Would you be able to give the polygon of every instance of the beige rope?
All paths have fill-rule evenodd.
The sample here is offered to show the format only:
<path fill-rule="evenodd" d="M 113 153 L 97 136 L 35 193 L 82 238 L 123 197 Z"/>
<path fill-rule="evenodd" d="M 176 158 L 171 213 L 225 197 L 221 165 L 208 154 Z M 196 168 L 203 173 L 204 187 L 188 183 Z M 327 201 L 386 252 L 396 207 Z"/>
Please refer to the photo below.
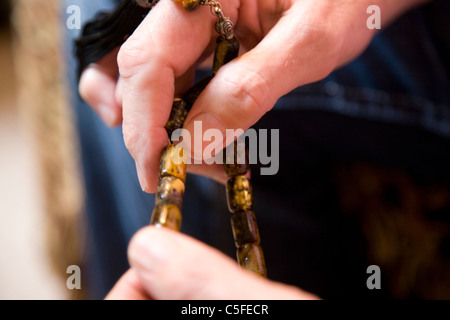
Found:
<path fill-rule="evenodd" d="M 83 204 L 83 195 L 80 178 L 78 151 L 69 105 L 61 45 L 62 28 L 66 27 L 59 19 L 61 0 L 14 0 L 13 5 L 13 24 L 16 37 L 14 54 L 18 81 L 18 95 L 21 112 L 34 140 L 40 163 L 47 229 L 45 233 L 50 257 L 52 264 L 64 283 L 69 275 L 65 273 L 69 265 L 81 265 L 81 249 L 83 236 L 80 221 Z M 82 290 L 73 290 L 73 298 L 80 298 Z"/>

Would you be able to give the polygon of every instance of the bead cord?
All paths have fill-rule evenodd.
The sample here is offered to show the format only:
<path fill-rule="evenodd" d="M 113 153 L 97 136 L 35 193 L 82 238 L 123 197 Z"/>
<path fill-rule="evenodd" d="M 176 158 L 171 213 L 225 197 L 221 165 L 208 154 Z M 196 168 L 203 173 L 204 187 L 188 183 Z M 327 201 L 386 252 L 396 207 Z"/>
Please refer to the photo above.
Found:
<path fill-rule="evenodd" d="M 238 161 L 239 152 L 238 143 L 233 142 L 234 151 L 229 153 L 229 148 L 224 150 L 224 170 L 228 177 L 226 188 L 228 207 L 231 214 L 231 223 L 234 240 L 237 250 L 236 254 L 238 262 L 243 268 L 266 278 L 267 274 L 263 251 L 260 245 L 260 236 L 253 207 L 253 198 L 251 181 L 247 176 L 250 169 L 248 158 L 248 150 L 245 149 L 244 161 Z M 158 187 L 155 199 L 155 207 L 152 214 L 151 224 L 161 227 L 165 227 L 179 231 L 181 227 L 182 214 L 181 214 L 187 168 L 186 159 L 182 149 L 170 141 L 170 137 L 175 130 L 182 128 L 186 116 L 197 98 L 208 84 L 212 77 L 207 77 L 196 84 L 181 98 L 174 98 L 171 114 L 165 128 L 169 136 L 169 144 L 162 152 L 161 157 Z M 201 6 L 209 6 L 212 12 L 218 19 L 216 30 L 219 35 L 216 45 L 212 71 L 214 76 L 221 67 L 238 56 L 239 52 L 239 41 L 234 37 L 233 24 L 230 19 L 224 16 L 221 5 L 216 1 L 188 0 L 172 0 L 181 3 L 186 10 L 193 10 Z"/>

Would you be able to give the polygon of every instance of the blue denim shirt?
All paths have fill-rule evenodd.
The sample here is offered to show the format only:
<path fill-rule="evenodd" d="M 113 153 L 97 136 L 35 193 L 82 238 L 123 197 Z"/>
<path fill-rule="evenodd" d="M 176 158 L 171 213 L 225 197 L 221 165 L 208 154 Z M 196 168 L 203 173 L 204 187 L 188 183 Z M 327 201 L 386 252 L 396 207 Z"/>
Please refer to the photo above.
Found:
<path fill-rule="evenodd" d="M 362 161 L 393 166 L 428 176 L 450 178 L 449 164 L 450 112 L 450 1 L 438 0 L 409 12 L 378 34 L 364 53 L 353 62 L 334 72 L 322 81 L 298 88 L 280 99 L 273 110 L 263 117 L 255 127 L 280 129 L 280 173 L 272 177 L 254 176 L 255 210 L 258 219 L 270 278 L 296 285 L 325 297 L 364 295 L 368 292 L 361 289 L 361 277 L 354 277 L 366 266 L 364 240 L 355 223 L 340 215 L 335 205 L 336 197 L 329 168 L 333 162 Z M 85 270 L 88 293 L 91 298 L 102 298 L 127 268 L 126 251 L 129 239 L 140 228 L 148 223 L 154 203 L 154 196 L 141 193 L 134 164 L 124 145 L 121 129 L 108 129 L 76 93 L 76 63 L 73 56 L 73 39 L 78 36 L 80 30 L 67 30 L 66 46 L 74 108 L 77 120 L 86 193 L 86 221 L 88 229 Z M 186 188 L 182 231 L 210 244 L 234 257 L 234 249 L 226 206 L 224 188 L 207 179 L 189 176 Z M 112 8 L 118 0 L 64 0 L 64 9 L 71 5 L 80 5 L 83 24 L 100 10 Z M 62 18 L 68 18 L 64 10 Z"/>

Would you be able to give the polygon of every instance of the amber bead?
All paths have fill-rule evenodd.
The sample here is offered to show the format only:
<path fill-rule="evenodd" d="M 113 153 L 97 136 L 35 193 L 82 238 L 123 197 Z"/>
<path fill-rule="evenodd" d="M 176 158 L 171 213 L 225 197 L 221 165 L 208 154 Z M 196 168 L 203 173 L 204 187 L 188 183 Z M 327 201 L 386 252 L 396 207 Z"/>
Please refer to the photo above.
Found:
<path fill-rule="evenodd" d="M 255 244 L 246 244 L 237 249 L 237 259 L 239 264 L 244 268 L 255 273 L 264 277 L 267 277 L 267 272 L 263 253 L 262 249 L 259 245 Z"/>
<path fill-rule="evenodd" d="M 177 98 L 173 100 L 173 103 L 171 113 L 168 121 L 166 124 L 165 128 L 167 131 L 170 140 L 172 135 L 172 134 L 175 130 L 183 128 L 183 124 L 187 116 L 188 112 L 186 108 L 186 102 L 181 99 Z"/>
<path fill-rule="evenodd" d="M 252 186 L 249 179 L 246 176 L 240 175 L 229 179 L 227 182 L 227 197 L 229 210 L 234 213 L 240 211 L 251 211 L 253 206 Z"/>
<path fill-rule="evenodd" d="M 152 213 L 151 224 L 156 226 L 169 228 L 176 231 L 179 231 L 181 227 L 181 222 L 182 218 L 180 209 L 176 205 L 172 204 L 164 204 L 166 205 L 156 206 Z"/>
<path fill-rule="evenodd" d="M 156 206 L 166 204 L 174 204 L 181 208 L 182 208 L 183 199 L 185 188 L 184 182 L 177 178 L 172 176 L 168 176 L 166 177 L 162 177 L 159 182 L 155 199 Z"/>
<path fill-rule="evenodd" d="M 213 73 L 216 74 L 220 67 L 221 67 L 232 60 L 236 58 L 239 54 L 239 50 L 240 46 L 239 41 L 235 38 L 228 40 L 222 37 L 219 37 L 216 42 L 216 45 L 213 66 Z"/>
<path fill-rule="evenodd" d="M 189 11 L 192 11 L 198 8 L 201 0 L 173 0 L 171 1 L 177 2 L 181 2 L 184 8 Z"/>
<path fill-rule="evenodd" d="M 244 150 L 245 154 L 243 155 L 239 155 L 239 151 L 238 144 L 235 140 L 234 144 L 230 146 L 223 150 L 223 164 L 224 170 L 228 177 L 232 177 L 240 175 L 244 175 L 248 172 L 250 168 L 249 163 L 249 159 L 248 150 Z M 233 146 L 233 153 L 229 148 Z M 243 163 L 237 163 L 239 162 L 245 162 Z"/>
<path fill-rule="evenodd" d="M 169 144 L 163 151 L 161 156 L 160 165 L 160 177 L 172 176 L 178 178 L 185 183 L 187 166 L 186 161 L 186 156 L 183 149 L 178 145 Z"/>
<path fill-rule="evenodd" d="M 255 215 L 254 212 L 250 211 L 245 212 L 241 211 L 233 214 L 231 218 L 232 228 L 233 233 L 235 241 L 236 247 L 239 247 L 245 244 L 249 244 L 253 243 L 258 245 L 260 241 L 260 237 Z"/>

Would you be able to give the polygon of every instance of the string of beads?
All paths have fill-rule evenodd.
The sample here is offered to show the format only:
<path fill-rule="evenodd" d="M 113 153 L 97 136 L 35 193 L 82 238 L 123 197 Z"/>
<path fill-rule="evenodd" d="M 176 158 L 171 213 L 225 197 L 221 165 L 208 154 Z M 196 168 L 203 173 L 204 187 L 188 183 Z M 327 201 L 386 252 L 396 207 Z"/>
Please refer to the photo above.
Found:
<path fill-rule="evenodd" d="M 231 222 L 235 244 L 237 249 L 237 261 L 243 268 L 265 277 L 267 273 L 262 249 L 260 245 L 260 237 L 253 206 L 252 184 L 248 176 L 250 167 L 248 160 L 248 151 L 244 148 L 244 155 L 239 153 L 240 148 L 236 142 L 223 151 L 224 157 L 224 170 L 229 178 L 226 185 L 228 205 L 231 216 Z M 184 122 L 190 109 L 203 90 L 221 67 L 238 56 L 240 44 L 238 40 L 234 35 L 234 29 L 232 21 L 223 15 L 221 5 L 216 1 L 182 0 L 173 0 L 180 3 L 188 10 L 194 10 L 200 6 L 209 6 L 213 14 L 217 17 L 216 30 L 219 36 L 216 42 L 214 61 L 212 69 L 213 75 L 202 80 L 191 88 L 182 98 L 175 98 L 170 117 L 166 125 L 166 129 L 170 138 L 175 130 L 182 128 Z M 182 148 L 170 141 L 169 145 L 162 151 L 160 164 L 159 181 L 155 201 L 155 207 L 152 214 L 151 224 L 179 231 L 181 227 L 182 216 L 181 212 L 185 187 L 187 167 L 186 163 L 187 158 Z M 239 161 L 242 157 L 245 161 Z"/>

